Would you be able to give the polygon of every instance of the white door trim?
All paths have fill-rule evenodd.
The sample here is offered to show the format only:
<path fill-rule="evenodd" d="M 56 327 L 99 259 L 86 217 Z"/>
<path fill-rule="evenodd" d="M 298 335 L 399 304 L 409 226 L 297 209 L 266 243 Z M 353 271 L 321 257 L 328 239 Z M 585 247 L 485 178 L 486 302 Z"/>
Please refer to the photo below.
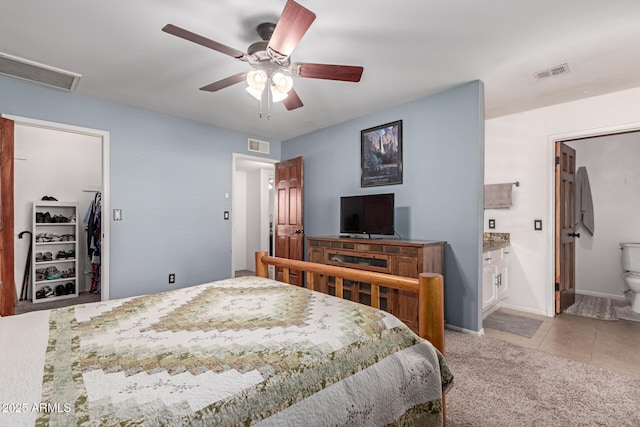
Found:
<path fill-rule="evenodd" d="M 110 231 L 110 219 L 109 215 L 110 209 L 109 168 L 109 132 L 105 131 L 52 122 L 29 118 L 17 116 L 2 114 L 1 117 L 12 120 L 17 124 L 72 133 L 86 135 L 100 138 L 102 142 L 102 216 L 101 223 L 103 238 L 101 252 L 101 300 L 105 301 L 109 300 Z"/>
<path fill-rule="evenodd" d="M 235 233 L 233 232 L 234 228 L 233 219 L 234 217 L 233 212 L 234 200 L 236 196 L 236 191 L 235 173 L 237 170 L 237 160 L 244 159 L 271 165 L 275 166 L 280 160 L 233 152 L 232 155 L 232 198 L 231 202 L 232 210 L 230 217 L 231 225 L 231 267 L 230 265 L 231 273 L 230 277 L 235 277 L 234 261 L 235 239 L 234 237 Z"/>
<path fill-rule="evenodd" d="M 625 124 L 610 126 L 588 130 L 576 131 L 548 136 L 547 148 L 548 164 L 548 192 L 549 196 L 547 209 L 549 221 L 549 227 L 547 227 L 548 256 L 546 264 L 548 284 L 555 284 L 555 219 L 555 145 L 556 141 L 565 141 L 584 138 L 602 136 L 635 131 L 640 131 L 640 122 L 634 122 Z M 547 306 L 547 316 L 552 317 L 555 315 L 555 291 L 551 285 L 546 286 Z"/>

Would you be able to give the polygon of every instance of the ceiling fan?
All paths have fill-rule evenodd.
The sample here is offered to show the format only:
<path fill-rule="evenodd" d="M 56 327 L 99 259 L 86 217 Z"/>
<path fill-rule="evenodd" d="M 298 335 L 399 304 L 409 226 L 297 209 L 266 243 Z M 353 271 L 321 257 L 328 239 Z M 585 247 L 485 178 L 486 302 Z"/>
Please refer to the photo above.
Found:
<path fill-rule="evenodd" d="M 262 102 L 265 92 L 269 103 L 282 101 L 287 110 L 293 110 L 303 106 L 301 99 L 293 88 L 292 76 L 306 78 L 359 82 L 363 72 L 363 67 L 355 66 L 291 62 L 291 54 L 315 19 L 317 15 L 292 0 L 288 0 L 277 24 L 269 23 L 261 23 L 256 30 L 262 40 L 249 45 L 246 53 L 171 24 L 167 25 L 161 29 L 165 32 L 212 49 L 249 64 L 254 70 L 233 75 L 200 88 L 200 90 L 214 92 L 244 81 L 248 83 L 247 91 Z"/>

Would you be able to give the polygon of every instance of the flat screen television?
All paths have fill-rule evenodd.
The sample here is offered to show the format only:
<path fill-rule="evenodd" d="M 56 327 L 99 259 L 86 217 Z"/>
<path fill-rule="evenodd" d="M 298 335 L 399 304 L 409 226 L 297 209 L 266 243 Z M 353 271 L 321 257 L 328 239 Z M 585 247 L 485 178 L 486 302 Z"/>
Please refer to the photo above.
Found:
<path fill-rule="evenodd" d="M 361 234 L 394 235 L 394 193 L 388 193 L 386 194 L 377 194 L 354 196 L 343 196 L 340 200 L 340 233 L 357 234 Z"/>

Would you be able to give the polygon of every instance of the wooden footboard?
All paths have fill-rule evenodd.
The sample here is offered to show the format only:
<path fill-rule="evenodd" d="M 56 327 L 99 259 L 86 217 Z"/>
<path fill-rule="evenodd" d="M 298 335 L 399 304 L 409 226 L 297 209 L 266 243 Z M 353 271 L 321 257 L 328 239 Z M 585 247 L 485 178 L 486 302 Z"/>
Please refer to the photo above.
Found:
<path fill-rule="evenodd" d="M 283 282 L 289 283 L 289 270 L 298 270 L 306 273 L 307 286 L 310 290 L 314 289 L 313 273 L 336 278 L 336 296 L 342 297 L 342 284 L 344 279 L 362 282 L 371 284 L 372 307 L 380 308 L 380 299 L 379 290 L 380 286 L 418 293 L 419 308 L 418 317 L 419 335 L 433 344 L 444 355 L 444 300 L 443 275 L 431 273 L 423 273 L 416 279 L 323 264 L 267 256 L 267 252 L 256 252 L 256 275 L 262 277 L 268 277 L 268 264 L 283 268 Z"/>

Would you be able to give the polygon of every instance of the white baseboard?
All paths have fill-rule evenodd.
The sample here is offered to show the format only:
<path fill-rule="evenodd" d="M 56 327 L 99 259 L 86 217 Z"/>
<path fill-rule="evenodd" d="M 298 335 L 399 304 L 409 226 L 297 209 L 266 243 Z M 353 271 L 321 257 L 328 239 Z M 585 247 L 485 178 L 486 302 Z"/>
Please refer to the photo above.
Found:
<path fill-rule="evenodd" d="M 537 309 L 533 309 L 529 307 L 525 307 L 511 304 L 504 302 L 501 306 L 508 309 L 534 314 L 548 317 L 552 317 L 556 314 L 553 314 L 555 313 L 549 314 L 544 310 Z"/>
<path fill-rule="evenodd" d="M 576 290 L 576 294 L 606 298 L 616 300 L 623 301 L 626 299 L 624 295 L 609 294 L 605 293 L 588 291 L 584 290 Z"/>
<path fill-rule="evenodd" d="M 482 329 L 479 331 L 475 331 L 460 327 L 448 324 L 445 324 L 445 328 L 459 332 L 476 336 L 480 336 L 484 335 L 484 330 Z"/>

